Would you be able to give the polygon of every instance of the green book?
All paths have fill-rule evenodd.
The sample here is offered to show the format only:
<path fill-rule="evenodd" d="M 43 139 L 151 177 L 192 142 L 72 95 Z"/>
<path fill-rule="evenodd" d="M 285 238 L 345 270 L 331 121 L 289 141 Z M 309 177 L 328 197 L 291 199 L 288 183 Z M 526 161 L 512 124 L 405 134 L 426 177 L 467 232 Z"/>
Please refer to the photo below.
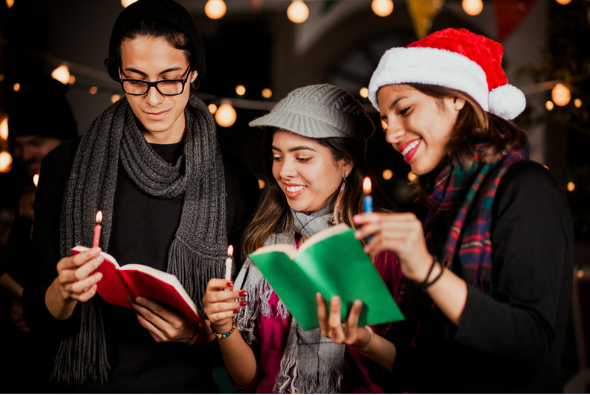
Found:
<path fill-rule="evenodd" d="M 297 250 L 295 246 L 288 244 L 277 244 L 260 248 L 249 256 L 265 277 L 276 293 L 286 306 L 303 330 L 318 328 L 316 293 L 320 292 L 328 303 L 333 295 L 338 295 L 342 301 L 342 315 L 344 323 L 355 300 L 361 300 L 364 304 L 360 317 L 359 326 L 370 325 L 402 320 L 404 318 L 387 287 L 368 256 L 364 253 L 362 243 L 354 237 L 354 230 L 344 224 L 338 224 L 316 234 L 310 238 Z"/>

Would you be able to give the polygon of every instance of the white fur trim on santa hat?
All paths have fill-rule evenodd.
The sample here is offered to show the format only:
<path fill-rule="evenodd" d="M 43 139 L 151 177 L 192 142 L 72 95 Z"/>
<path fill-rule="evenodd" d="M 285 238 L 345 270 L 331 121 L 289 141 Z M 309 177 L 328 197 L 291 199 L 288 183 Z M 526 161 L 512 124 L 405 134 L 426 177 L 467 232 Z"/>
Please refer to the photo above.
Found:
<path fill-rule="evenodd" d="M 509 120 L 516 118 L 519 114 L 523 112 L 526 106 L 526 99 L 522 91 L 510 84 L 505 84 L 507 85 L 500 86 L 492 90 L 489 95 L 489 100 L 490 112 L 502 118 Z"/>
<path fill-rule="evenodd" d="M 413 83 L 434 85 L 446 87 L 462 91 L 470 95 L 484 110 L 488 111 L 488 86 L 485 72 L 477 63 L 458 53 L 442 49 L 422 47 L 394 47 L 385 52 L 371 78 L 369 85 L 369 98 L 374 107 L 379 110 L 377 95 L 378 90 L 385 85 Z"/>

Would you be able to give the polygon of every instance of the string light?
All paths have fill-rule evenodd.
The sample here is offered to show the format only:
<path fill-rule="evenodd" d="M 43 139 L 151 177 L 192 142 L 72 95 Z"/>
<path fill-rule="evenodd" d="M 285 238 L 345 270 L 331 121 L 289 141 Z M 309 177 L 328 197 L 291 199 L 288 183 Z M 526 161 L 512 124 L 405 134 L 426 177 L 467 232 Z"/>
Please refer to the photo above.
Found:
<path fill-rule="evenodd" d="M 218 19 L 224 16 L 226 12 L 227 7 L 223 0 L 208 0 L 206 4 L 204 9 L 207 16 L 211 19 Z"/>
<path fill-rule="evenodd" d="M 121 0 L 121 3 L 124 8 L 126 8 L 130 5 L 136 2 L 138 0 Z"/>
<path fill-rule="evenodd" d="M 394 8 L 394 5 L 392 0 L 373 0 L 371 4 L 372 11 L 378 16 L 383 17 L 385 17 L 391 14 Z"/>
<path fill-rule="evenodd" d="M 287 16 L 290 21 L 294 23 L 303 23 L 308 19 L 309 15 L 309 10 L 307 6 L 303 1 L 299 0 L 294 0 L 289 6 L 287 10 Z"/>
<path fill-rule="evenodd" d="M 462 7 L 465 13 L 471 16 L 475 16 L 480 14 L 482 12 L 483 8 L 483 4 L 482 0 L 463 0 L 462 3 Z"/>
<path fill-rule="evenodd" d="M 388 127 L 387 123 L 383 120 L 381 120 L 381 125 L 383 130 L 386 131 Z"/>
<path fill-rule="evenodd" d="M 574 182 L 568 182 L 567 186 L 567 190 L 570 192 L 573 192 L 574 191 L 576 187 Z"/>
<path fill-rule="evenodd" d="M 0 172 L 4 173 L 9 171 L 10 170 L 10 166 L 12 162 L 12 157 L 8 152 L 4 151 L 0 153 Z"/>
<path fill-rule="evenodd" d="M 552 111 L 554 108 L 554 103 L 551 101 L 547 101 L 545 104 L 545 106 L 548 111 Z"/>
<path fill-rule="evenodd" d="M 118 94 L 113 94 L 111 97 L 111 102 L 114 103 L 118 101 L 119 99 L 120 101 L 121 96 Z"/>
<path fill-rule="evenodd" d="M 557 3 L 562 5 L 566 5 L 570 3 L 572 1 L 570 0 L 556 0 Z"/>
<path fill-rule="evenodd" d="M 216 104 L 212 103 L 208 105 L 209 111 L 212 113 L 210 114 L 215 114 L 218 108 Z"/>
<path fill-rule="evenodd" d="M 98 90 L 98 88 L 96 86 L 92 86 L 91 88 L 90 86 L 89 93 L 92 95 L 96 94 Z"/>
<path fill-rule="evenodd" d="M 258 179 L 259 189 L 262 189 L 260 190 L 264 189 L 265 185 L 265 181 L 261 179 Z"/>
<path fill-rule="evenodd" d="M 581 99 L 578 98 L 574 100 L 574 105 L 576 108 L 580 108 L 582 106 L 582 102 Z"/>
<path fill-rule="evenodd" d="M 368 98 L 368 88 L 366 87 L 362 87 L 359 92 L 360 96 L 363 98 Z"/>
<path fill-rule="evenodd" d="M 9 133 L 8 126 L 8 119 L 6 118 L 0 122 L 0 139 L 5 140 L 9 139 L 8 138 L 8 131 Z"/>
<path fill-rule="evenodd" d="M 382 175 L 383 179 L 388 180 L 390 180 L 393 176 L 393 171 L 389 169 L 387 169 L 383 171 Z"/>
<path fill-rule="evenodd" d="M 6 0 L 7 8 L 10 9 L 14 4 L 14 0 Z"/>
<path fill-rule="evenodd" d="M 223 127 L 230 127 L 235 123 L 237 116 L 235 109 L 231 105 L 228 101 L 223 101 L 217 110 L 215 115 L 215 119 L 218 124 Z"/>
<path fill-rule="evenodd" d="M 564 85 L 559 83 L 554 86 L 551 92 L 551 96 L 554 103 L 559 106 L 565 106 L 570 102 L 571 98 L 571 93 L 569 89 Z"/>
<path fill-rule="evenodd" d="M 59 81 L 63 84 L 65 85 L 69 83 L 70 79 L 70 74 L 69 70 L 66 65 L 61 65 L 52 71 L 51 76 L 55 79 Z"/>
<path fill-rule="evenodd" d="M 68 83 L 68 84 L 73 85 L 75 83 L 76 79 L 77 78 L 73 75 L 70 75 L 70 77 Z"/>
<path fill-rule="evenodd" d="M 584 273 L 583 269 L 579 269 L 577 272 L 577 278 L 582 278 L 584 277 Z"/>
<path fill-rule="evenodd" d="M 410 182 L 414 181 L 417 177 L 416 174 L 415 174 L 411 171 L 410 171 L 407 176 L 407 177 Z"/>
<path fill-rule="evenodd" d="M 264 88 L 261 93 L 262 97 L 267 98 L 265 99 L 270 99 L 272 96 L 272 90 L 268 88 Z"/>
<path fill-rule="evenodd" d="M 246 90 L 246 88 L 242 85 L 238 85 L 235 90 L 237 95 L 242 96 L 245 94 Z"/>
<path fill-rule="evenodd" d="M 13 89 L 16 93 L 17 92 L 19 91 L 21 86 L 20 87 L 20 83 L 16 83 L 13 85 Z"/>

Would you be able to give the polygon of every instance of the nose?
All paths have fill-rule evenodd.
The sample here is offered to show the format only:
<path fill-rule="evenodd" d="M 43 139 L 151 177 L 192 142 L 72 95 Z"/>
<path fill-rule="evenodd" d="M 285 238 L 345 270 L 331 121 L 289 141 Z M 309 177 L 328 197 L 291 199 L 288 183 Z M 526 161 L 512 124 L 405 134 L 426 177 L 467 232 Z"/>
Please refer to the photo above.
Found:
<path fill-rule="evenodd" d="M 399 143 L 405 135 L 405 130 L 401 124 L 394 119 L 389 118 L 386 131 L 386 141 L 395 146 L 395 145 Z"/>
<path fill-rule="evenodd" d="M 164 99 L 164 95 L 163 95 L 157 90 L 155 86 L 150 86 L 146 95 L 146 100 L 150 105 L 155 106 L 161 104 Z"/>
<path fill-rule="evenodd" d="M 288 179 L 293 178 L 297 173 L 296 169 L 294 165 L 294 161 L 293 161 L 286 158 L 281 161 L 281 162 L 275 164 L 281 167 L 278 169 L 278 173 L 281 179 L 285 180 Z"/>

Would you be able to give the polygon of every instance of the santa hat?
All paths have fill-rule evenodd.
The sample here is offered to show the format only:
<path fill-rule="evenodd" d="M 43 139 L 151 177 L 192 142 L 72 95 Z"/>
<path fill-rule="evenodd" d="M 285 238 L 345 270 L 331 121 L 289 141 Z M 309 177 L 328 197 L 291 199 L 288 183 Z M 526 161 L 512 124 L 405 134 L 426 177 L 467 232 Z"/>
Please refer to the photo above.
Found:
<path fill-rule="evenodd" d="M 526 107 L 525 95 L 518 88 L 509 84 L 501 64 L 503 49 L 502 45 L 492 40 L 464 29 L 449 28 L 431 34 L 405 47 L 394 47 L 385 52 L 372 76 L 369 86 L 369 100 L 378 111 L 377 93 L 380 88 L 386 85 L 415 83 L 442 86 L 458 90 L 468 94 L 486 111 L 508 120 L 516 118 Z"/>

